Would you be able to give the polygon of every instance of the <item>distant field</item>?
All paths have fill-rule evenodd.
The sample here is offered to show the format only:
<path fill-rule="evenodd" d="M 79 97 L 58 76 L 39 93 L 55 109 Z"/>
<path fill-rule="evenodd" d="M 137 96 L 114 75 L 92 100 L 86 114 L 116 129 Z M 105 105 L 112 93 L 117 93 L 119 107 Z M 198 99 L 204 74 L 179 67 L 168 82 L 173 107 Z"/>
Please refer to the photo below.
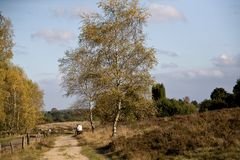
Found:
<path fill-rule="evenodd" d="M 51 123 L 39 125 L 37 127 L 38 129 L 45 130 L 51 129 L 52 131 L 56 131 L 62 133 L 64 132 L 62 131 L 68 131 L 68 133 L 74 132 L 77 125 L 80 124 L 83 126 L 83 131 L 87 131 L 90 130 L 90 123 L 87 121 L 75 121 L 71 122 L 65 122 Z M 95 122 L 95 123 L 99 124 L 100 123 Z"/>

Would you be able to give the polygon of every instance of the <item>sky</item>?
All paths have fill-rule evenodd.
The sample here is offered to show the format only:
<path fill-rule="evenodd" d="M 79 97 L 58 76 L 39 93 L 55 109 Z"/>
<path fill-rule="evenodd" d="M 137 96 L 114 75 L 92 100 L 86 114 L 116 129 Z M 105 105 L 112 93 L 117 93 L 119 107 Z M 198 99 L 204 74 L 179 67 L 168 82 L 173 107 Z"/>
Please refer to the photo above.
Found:
<path fill-rule="evenodd" d="M 202 101 L 209 98 L 212 91 L 217 87 L 221 87 L 232 94 L 232 89 L 240 75 L 240 0 L 141 0 L 141 5 L 147 8 L 151 15 L 144 29 L 146 36 L 147 46 L 155 48 L 158 63 L 151 72 L 152 76 L 156 82 L 164 84 L 168 98 L 172 98 L 181 99 L 187 95 L 192 100 Z M 45 93 L 44 99 L 45 105 L 44 109 L 49 110 L 52 108 L 64 109 L 70 107 L 77 98 L 64 96 L 65 92 L 60 86 L 61 80 L 61 76 L 58 67 L 59 64 L 58 59 L 62 58 L 67 50 L 75 49 L 78 45 L 78 37 L 81 27 L 81 20 L 80 15 L 83 13 L 101 12 L 97 6 L 98 0 L 93 0 L 89 1 L 83 0 L 20 0 L 0 0 L 0 10 L 4 16 L 11 20 L 13 28 L 15 45 L 13 49 L 14 53 L 13 62 L 23 68 L 29 78 L 38 83 L 40 87 Z"/>

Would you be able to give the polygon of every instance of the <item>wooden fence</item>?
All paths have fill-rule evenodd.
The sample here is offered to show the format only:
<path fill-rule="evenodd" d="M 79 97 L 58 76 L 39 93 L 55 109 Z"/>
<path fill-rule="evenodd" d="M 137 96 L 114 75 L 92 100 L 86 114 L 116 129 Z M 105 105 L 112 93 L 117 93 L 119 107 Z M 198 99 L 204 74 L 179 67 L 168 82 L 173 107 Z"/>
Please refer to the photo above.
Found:
<path fill-rule="evenodd" d="M 26 134 L 26 135 L 19 137 L 13 139 L 6 142 L 0 143 L 0 156 L 3 153 L 12 153 L 16 150 L 25 149 L 25 147 L 33 143 L 40 142 L 43 137 L 43 135 L 41 134 Z"/>

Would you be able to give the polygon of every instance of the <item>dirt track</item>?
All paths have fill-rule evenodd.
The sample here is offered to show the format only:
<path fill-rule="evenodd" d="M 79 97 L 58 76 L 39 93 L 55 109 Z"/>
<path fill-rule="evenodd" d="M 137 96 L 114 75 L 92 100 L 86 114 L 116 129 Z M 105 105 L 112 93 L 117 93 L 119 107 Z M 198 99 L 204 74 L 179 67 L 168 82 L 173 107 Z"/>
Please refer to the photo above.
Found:
<path fill-rule="evenodd" d="M 82 147 L 78 146 L 78 141 L 74 138 L 71 136 L 59 136 L 58 138 L 57 136 L 55 143 L 54 148 L 53 148 L 44 154 L 43 158 L 40 159 L 43 160 L 68 160 L 66 159 L 75 160 L 88 160 L 88 158 L 84 156 L 79 152 L 81 152 L 81 148 Z"/>

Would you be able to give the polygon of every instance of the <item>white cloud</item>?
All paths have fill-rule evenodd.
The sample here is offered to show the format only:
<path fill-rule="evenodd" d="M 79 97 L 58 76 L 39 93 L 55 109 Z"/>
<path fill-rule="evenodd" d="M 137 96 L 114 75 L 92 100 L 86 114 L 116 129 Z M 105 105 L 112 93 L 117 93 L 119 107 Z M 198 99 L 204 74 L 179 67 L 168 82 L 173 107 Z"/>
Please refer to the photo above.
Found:
<path fill-rule="evenodd" d="M 73 18 L 80 18 L 81 15 L 87 13 L 85 14 L 89 14 L 95 12 L 91 9 L 87 7 L 80 6 L 77 6 L 73 7 L 60 7 L 53 9 L 54 15 L 57 16 L 64 17 L 62 16 L 67 16 Z"/>
<path fill-rule="evenodd" d="M 181 98 L 185 96 L 190 96 L 191 99 L 195 99 L 199 101 L 199 102 L 209 97 L 214 88 L 221 87 L 231 93 L 232 89 L 236 82 L 236 81 L 240 76 L 240 54 L 236 55 L 222 54 L 212 59 L 214 66 L 210 68 L 182 69 L 179 67 L 177 70 L 171 71 L 170 70 L 162 73 L 157 73 L 153 74 L 153 75 L 157 81 L 162 83 L 165 85 L 167 96 L 170 98 Z"/>
<path fill-rule="evenodd" d="M 224 74 L 221 70 L 215 69 L 203 69 L 199 70 L 193 70 L 185 72 L 185 76 L 186 75 L 190 78 L 205 77 L 223 77 L 224 75 Z"/>
<path fill-rule="evenodd" d="M 178 55 L 176 52 L 164 50 L 158 50 L 158 52 L 160 55 L 164 55 L 172 57 L 177 57 Z"/>
<path fill-rule="evenodd" d="M 224 72 L 218 69 L 196 69 L 194 70 L 188 70 L 172 72 L 172 73 L 168 75 L 173 78 L 187 78 L 194 79 L 215 77 L 219 78 L 224 76 Z"/>
<path fill-rule="evenodd" d="M 161 66 L 161 67 L 166 69 L 167 68 L 174 69 L 172 68 L 177 68 L 179 66 L 177 64 L 173 63 L 163 63 Z"/>
<path fill-rule="evenodd" d="M 215 66 L 220 67 L 229 67 L 240 66 L 240 55 L 236 55 L 234 56 L 227 54 L 223 54 L 219 55 L 219 56 L 212 59 L 212 62 Z"/>
<path fill-rule="evenodd" d="M 71 40 L 72 40 L 76 37 L 75 36 L 72 32 L 60 30 L 53 30 L 47 29 L 43 29 L 38 31 L 37 32 L 32 34 L 31 37 L 31 38 L 35 39 L 36 38 L 44 39 L 45 40 L 49 43 L 58 43 L 62 44 L 67 43 Z"/>
<path fill-rule="evenodd" d="M 174 20 L 178 20 L 182 21 L 186 19 L 185 18 L 184 14 L 177 10 L 174 6 L 161 4 L 151 3 L 153 4 L 150 4 L 149 8 L 151 15 L 151 19 L 155 21 L 160 22 Z"/>

